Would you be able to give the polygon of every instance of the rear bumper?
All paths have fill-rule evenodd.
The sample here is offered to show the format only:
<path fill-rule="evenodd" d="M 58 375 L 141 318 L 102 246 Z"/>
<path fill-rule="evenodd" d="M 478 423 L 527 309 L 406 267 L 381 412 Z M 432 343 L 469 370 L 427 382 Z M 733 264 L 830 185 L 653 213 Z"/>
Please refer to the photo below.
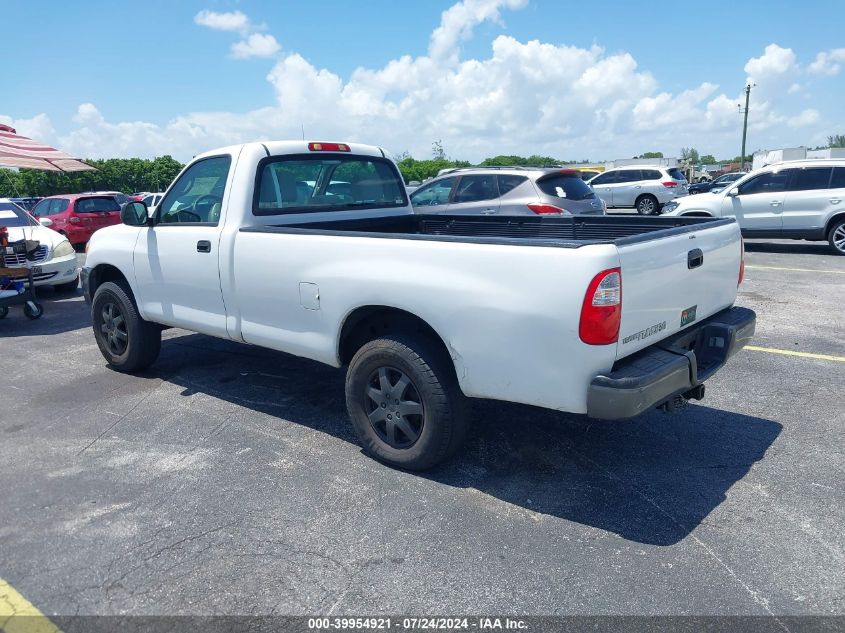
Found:
<path fill-rule="evenodd" d="M 591 417 L 601 419 L 619 419 L 630 418 L 696 388 L 723 366 L 732 355 L 750 342 L 755 330 L 756 314 L 748 308 L 734 307 L 722 311 L 702 322 L 616 363 L 608 375 L 599 375 L 592 380 L 588 393 L 587 414 Z"/>

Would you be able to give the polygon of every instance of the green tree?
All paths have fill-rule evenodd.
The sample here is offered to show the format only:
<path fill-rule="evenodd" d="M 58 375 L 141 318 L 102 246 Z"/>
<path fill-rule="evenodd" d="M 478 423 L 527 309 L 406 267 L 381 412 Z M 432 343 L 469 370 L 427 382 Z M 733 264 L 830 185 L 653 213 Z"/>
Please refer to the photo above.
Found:
<path fill-rule="evenodd" d="M 717 161 L 713 155 L 704 155 L 700 157 L 700 159 L 702 164 L 709 165 L 715 164 L 718 162 Z"/>
<path fill-rule="evenodd" d="M 433 142 L 432 147 L 432 155 L 435 160 L 446 160 L 446 156 L 442 141 L 439 139 Z"/>
<path fill-rule="evenodd" d="M 828 148 L 845 148 L 845 134 L 838 134 L 834 135 L 828 136 Z"/>
<path fill-rule="evenodd" d="M 657 151 L 655 152 L 646 152 L 637 157 L 638 158 L 644 159 L 663 158 L 664 156 L 662 152 Z"/>
<path fill-rule="evenodd" d="M 699 155 L 698 151 L 694 148 L 681 148 L 681 158 L 690 164 L 697 164 L 699 161 Z"/>

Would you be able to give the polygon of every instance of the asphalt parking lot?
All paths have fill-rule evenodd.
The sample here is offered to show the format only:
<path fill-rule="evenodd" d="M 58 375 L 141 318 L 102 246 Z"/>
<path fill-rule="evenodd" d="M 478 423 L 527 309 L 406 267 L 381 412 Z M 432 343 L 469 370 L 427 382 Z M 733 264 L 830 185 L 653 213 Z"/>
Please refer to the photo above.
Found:
<path fill-rule="evenodd" d="M 83 298 L 44 292 L 45 316 L 31 323 L 16 308 L 0 325 L 0 480 L 3 486 L 0 520 L 0 576 L 46 614 L 630 614 L 700 614 L 788 615 L 845 613 L 845 416 L 842 395 L 845 373 L 842 308 L 845 303 L 845 259 L 830 254 L 825 243 L 747 242 L 747 271 L 738 302 L 758 311 L 757 350 L 744 350 L 708 383 L 706 399 L 675 416 L 653 412 L 629 422 L 608 422 L 496 402 L 477 402 L 469 447 L 456 460 L 428 474 L 411 474 L 384 467 L 361 453 L 345 415 L 342 372 L 309 361 L 176 330 L 166 331 L 160 361 L 150 372 L 132 377 L 108 370 L 95 344 Z"/>

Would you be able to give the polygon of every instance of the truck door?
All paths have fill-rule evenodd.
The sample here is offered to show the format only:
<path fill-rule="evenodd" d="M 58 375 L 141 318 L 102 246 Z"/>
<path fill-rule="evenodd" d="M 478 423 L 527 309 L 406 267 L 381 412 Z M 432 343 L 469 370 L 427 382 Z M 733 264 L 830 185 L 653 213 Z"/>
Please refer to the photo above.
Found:
<path fill-rule="evenodd" d="M 142 229 L 135 247 L 136 300 L 145 317 L 160 323 L 223 337 L 227 336 L 225 307 L 220 284 L 218 251 L 222 205 L 230 172 L 231 156 L 225 155 L 201 160 L 191 165 L 172 186 L 156 209 L 157 224 L 152 228 Z"/>

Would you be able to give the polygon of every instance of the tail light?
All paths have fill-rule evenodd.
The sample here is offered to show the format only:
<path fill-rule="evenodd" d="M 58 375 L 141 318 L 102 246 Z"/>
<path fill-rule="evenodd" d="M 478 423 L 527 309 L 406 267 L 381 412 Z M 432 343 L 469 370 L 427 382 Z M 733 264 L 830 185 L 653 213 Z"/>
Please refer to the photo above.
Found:
<path fill-rule="evenodd" d="M 741 238 L 741 261 L 739 271 L 737 287 L 741 285 L 744 279 L 745 266 L 744 259 L 745 252 L 744 245 L 744 239 Z"/>
<path fill-rule="evenodd" d="M 540 203 L 530 203 L 526 206 L 534 213 L 540 215 L 549 215 L 553 214 L 564 215 L 569 215 L 569 212 L 564 209 L 558 207 L 550 204 Z"/>
<path fill-rule="evenodd" d="M 676 188 L 678 185 L 678 183 L 674 181 L 667 181 L 662 183 L 663 186 L 669 188 Z"/>
<path fill-rule="evenodd" d="M 308 149 L 311 151 L 320 151 L 343 152 L 349 152 L 350 150 L 348 145 L 341 143 L 317 143 L 313 142 L 308 144 Z"/>
<path fill-rule="evenodd" d="M 604 345 L 614 343 L 618 340 L 621 318 L 622 285 L 621 278 L 621 267 L 603 271 L 594 277 L 588 287 L 582 307 L 579 326 L 579 337 L 585 343 L 592 345 Z"/>

